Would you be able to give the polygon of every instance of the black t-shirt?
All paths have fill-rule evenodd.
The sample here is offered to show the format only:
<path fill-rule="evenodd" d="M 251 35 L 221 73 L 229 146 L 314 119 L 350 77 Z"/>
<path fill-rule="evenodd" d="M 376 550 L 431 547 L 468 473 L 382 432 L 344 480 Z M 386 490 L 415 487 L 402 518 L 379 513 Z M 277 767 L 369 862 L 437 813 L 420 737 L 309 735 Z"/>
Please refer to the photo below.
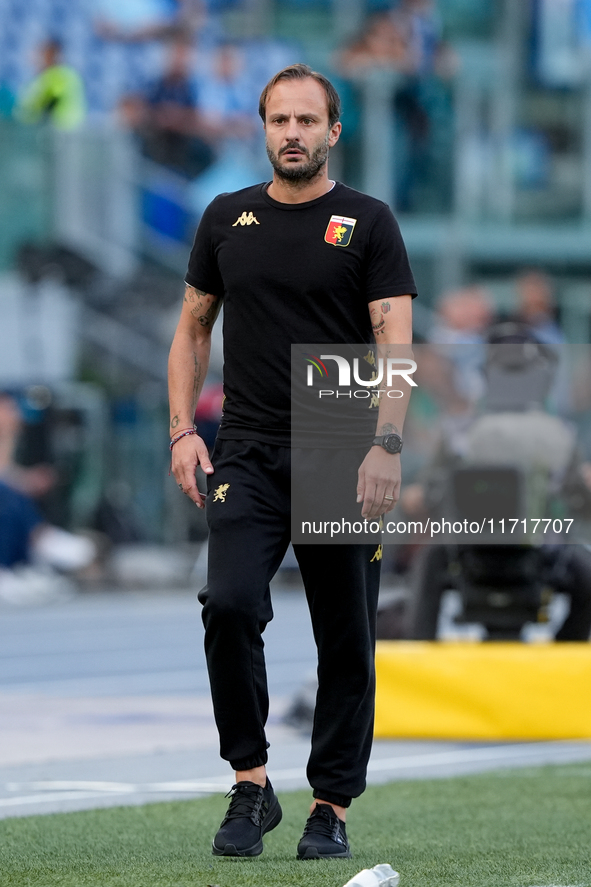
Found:
<path fill-rule="evenodd" d="M 199 225 L 190 257 L 186 283 L 200 290 L 224 298 L 224 412 L 219 434 L 223 439 L 252 439 L 285 445 L 290 444 L 290 387 L 291 345 L 301 343 L 345 344 L 374 342 L 367 303 L 382 298 L 416 293 L 416 287 L 398 226 L 387 204 L 337 183 L 331 191 L 312 201 L 296 204 L 280 203 L 268 196 L 266 183 L 218 196 L 207 208 Z"/>

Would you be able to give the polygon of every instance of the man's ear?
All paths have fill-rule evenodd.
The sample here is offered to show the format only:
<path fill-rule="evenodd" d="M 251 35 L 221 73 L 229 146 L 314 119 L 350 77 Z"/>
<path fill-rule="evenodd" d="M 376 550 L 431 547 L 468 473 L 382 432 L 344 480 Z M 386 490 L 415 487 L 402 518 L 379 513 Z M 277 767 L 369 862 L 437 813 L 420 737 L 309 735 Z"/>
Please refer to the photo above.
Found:
<path fill-rule="evenodd" d="M 329 138 L 328 143 L 330 148 L 334 147 L 338 141 L 342 130 L 342 124 L 338 121 L 330 127 L 329 134 Z"/>

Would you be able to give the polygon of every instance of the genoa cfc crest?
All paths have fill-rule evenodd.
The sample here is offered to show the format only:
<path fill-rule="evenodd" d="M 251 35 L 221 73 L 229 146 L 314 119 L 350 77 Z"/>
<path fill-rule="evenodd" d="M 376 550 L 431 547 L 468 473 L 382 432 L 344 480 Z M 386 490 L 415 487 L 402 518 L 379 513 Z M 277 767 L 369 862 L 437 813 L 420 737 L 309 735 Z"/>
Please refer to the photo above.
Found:
<path fill-rule="evenodd" d="M 337 246 L 346 247 L 350 242 L 355 225 L 357 220 L 350 218 L 332 215 L 326 230 L 324 238 L 326 242 Z"/>

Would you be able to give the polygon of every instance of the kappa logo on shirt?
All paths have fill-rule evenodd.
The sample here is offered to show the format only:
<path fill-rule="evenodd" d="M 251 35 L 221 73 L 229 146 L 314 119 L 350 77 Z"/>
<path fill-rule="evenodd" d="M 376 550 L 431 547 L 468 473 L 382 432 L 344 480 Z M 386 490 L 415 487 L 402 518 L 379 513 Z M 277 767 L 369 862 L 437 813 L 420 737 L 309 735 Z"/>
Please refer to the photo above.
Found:
<path fill-rule="evenodd" d="M 249 226 L 253 224 L 259 225 L 260 224 L 254 215 L 252 211 L 249 212 L 243 211 L 232 227 L 239 225 L 244 226 Z"/>
<path fill-rule="evenodd" d="M 349 245 L 357 220 L 352 218 L 332 215 L 327 227 L 324 238 L 326 242 L 336 246 L 345 247 Z"/>

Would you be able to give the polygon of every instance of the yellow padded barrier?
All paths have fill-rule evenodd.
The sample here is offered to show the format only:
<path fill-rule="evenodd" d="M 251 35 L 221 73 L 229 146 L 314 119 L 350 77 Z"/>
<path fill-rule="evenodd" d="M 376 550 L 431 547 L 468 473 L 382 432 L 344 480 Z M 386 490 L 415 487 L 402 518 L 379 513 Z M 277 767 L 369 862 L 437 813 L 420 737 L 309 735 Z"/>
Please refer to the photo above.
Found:
<path fill-rule="evenodd" d="M 511 642 L 472 643 L 460 642 L 379 641 L 376 653 L 377 684 L 375 737 L 380 738 L 421 738 L 487 740 L 515 739 L 529 740 L 572 739 L 591 738 L 591 643 L 530 644 Z"/>

